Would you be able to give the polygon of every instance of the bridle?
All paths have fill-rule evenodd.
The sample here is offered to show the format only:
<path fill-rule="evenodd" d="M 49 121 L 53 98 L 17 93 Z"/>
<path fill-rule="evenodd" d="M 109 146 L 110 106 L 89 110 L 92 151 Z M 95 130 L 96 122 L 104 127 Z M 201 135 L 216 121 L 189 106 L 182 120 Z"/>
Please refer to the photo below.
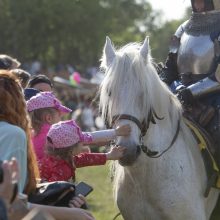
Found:
<path fill-rule="evenodd" d="M 161 120 L 165 119 L 163 117 L 159 117 L 154 110 L 151 109 L 148 115 L 147 121 L 144 120 L 141 122 L 135 117 L 131 115 L 127 114 L 122 114 L 114 115 L 110 124 L 110 126 L 107 122 L 107 120 L 105 117 L 105 122 L 107 127 L 110 128 L 112 128 L 115 123 L 119 120 L 121 120 L 123 119 L 131 121 L 137 125 L 141 132 L 140 137 L 140 143 L 137 147 L 143 151 L 148 157 L 153 158 L 158 158 L 161 156 L 171 148 L 176 140 L 178 136 L 180 129 L 180 119 L 178 119 L 177 125 L 177 129 L 170 144 L 166 149 L 159 153 L 158 151 L 153 151 L 149 149 L 146 145 L 144 145 L 143 137 L 145 136 L 150 125 L 150 123 L 156 124 L 156 122 L 155 117 L 157 120 Z"/>
<path fill-rule="evenodd" d="M 141 131 L 141 135 L 144 136 L 145 136 L 146 133 L 148 129 L 149 125 L 149 121 L 146 123 L 144 119 L 141 123 L 136 117 L 135 117 L 131 115 L 125 114 L 119 114 L 114 116 L 113 116 L 112 120 L 111 125 L 114 125 L 116 121 L 124 119 L 127 120 L 134 122 L 140 130 Z"/>

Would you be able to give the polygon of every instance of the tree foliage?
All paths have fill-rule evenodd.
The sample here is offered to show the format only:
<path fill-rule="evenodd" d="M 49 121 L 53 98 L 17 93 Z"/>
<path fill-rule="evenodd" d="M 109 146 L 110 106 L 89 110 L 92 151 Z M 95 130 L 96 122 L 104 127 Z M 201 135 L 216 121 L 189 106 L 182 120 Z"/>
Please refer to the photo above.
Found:
<path fill-rule="evenodd" d="M 61 63 L 65 64 L 69 63 L 80 68 L 91 65 L 95 65 L 99 60 L 106 36 L 110 36 L 116 45 L 122 45 L 131 41 L 142 41 L 146 35 L 153 36 L 151 42 L 153 55 L 161 55 L 160 49 L 165 53 L 165 48 L 167 44 L 166 40 L 168 36 L 173 30 L 176 23 L 170 24 L 165 28 L 158 29 L 156 23 L 160 15 L 152 10 L 151 5 L 145 0 L 64 0 L 21 0 L 17 1 L 13 0 L 0 0 L 0 22 L 1 34 L 0 53 L 5 53 L 18 58 L 22 63 L 36 59 L 48 65 L 52 66 Z M 160 43 L 166 44 L 161 47 Z"/>

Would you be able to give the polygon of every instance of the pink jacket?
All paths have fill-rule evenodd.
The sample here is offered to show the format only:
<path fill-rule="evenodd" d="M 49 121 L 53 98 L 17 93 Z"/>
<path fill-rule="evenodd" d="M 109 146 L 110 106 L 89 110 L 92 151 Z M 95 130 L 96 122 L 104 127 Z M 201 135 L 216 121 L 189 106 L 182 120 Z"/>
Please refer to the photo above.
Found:
<path fill-rule="evenodd" d="M 46 141 L 46 137 L 49 130 L 51 126 L 50 124 L 44 124 L 41 128 L 39 133 L 38 134 L 34 136 L 33 134 L 32 139 L 33 145 L 37 158 L 37 160 L 40 161 L 44 156 L 44 150 Z"/>

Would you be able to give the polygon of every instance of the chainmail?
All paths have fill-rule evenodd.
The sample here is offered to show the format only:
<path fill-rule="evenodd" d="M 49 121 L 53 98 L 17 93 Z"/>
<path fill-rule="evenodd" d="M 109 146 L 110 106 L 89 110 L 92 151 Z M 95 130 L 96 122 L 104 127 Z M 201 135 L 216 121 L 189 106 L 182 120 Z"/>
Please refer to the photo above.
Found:
<path fill-rule="evenodd" d="M 186 25 L 185 28 L 185 32 L 190 35 L 195 36 L 197 36 L 201 34 L 205 35 L 209 35 L 211 33 L 220 31 L 220 11 L 216 12 L 208 13 L 193 13 Z"/>

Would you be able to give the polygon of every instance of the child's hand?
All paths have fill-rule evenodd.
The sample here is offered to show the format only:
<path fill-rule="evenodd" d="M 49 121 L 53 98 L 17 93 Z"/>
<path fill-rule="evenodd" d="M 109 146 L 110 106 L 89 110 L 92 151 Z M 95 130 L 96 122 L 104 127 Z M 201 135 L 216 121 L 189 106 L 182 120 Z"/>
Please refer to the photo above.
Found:
<path fill-rule="evenodd" d="M 120 159 L 123 155 L 126 148 L 121 146 L 114 146 L 116 147 L 112 147 L 110 151 L 107 153 L 106 152 L 106 156 L 107 160 L 116 160 Z"/>
<path fill-rule="evenodd" d="M 116 135 L 119 136 L 128 136 L 130 134 L 131 130 L 130 124 L 129 126 L 128 124 L 126 125 L 119 126 L 114 130 L 116 131 Z"/>

